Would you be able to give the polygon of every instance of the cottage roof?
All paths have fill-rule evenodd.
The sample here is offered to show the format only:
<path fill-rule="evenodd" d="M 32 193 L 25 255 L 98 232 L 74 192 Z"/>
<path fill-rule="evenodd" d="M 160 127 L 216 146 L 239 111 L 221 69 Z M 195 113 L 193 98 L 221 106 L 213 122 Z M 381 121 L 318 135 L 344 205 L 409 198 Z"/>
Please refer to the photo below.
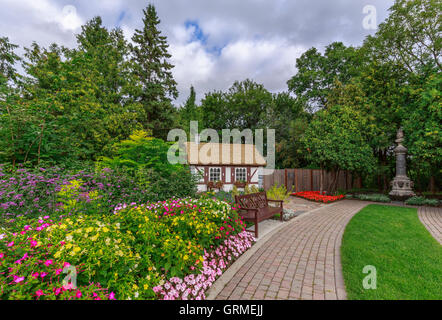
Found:
<path fill-rule="evenodd" d="M 251 144 L 234 144 L 212 143 L 203 143 L 187 142 L 186 144 L 187 160 L 189 165 L 232 165 L 236 166 L 240 165 L 249 166 L 266 166 L 266 161 L 255 146 Z"/>

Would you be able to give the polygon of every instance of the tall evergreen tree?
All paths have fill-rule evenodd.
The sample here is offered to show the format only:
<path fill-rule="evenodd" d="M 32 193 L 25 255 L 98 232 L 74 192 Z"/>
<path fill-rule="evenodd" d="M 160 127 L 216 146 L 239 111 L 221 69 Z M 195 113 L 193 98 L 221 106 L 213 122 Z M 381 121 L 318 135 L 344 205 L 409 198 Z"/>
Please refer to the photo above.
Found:
<path fill-rule="evenodd" d="M 134 66 L 134 73 L 138 78 L 139 83 L 138 90 L 135 94 L 136 100 L 144 105 L 146 119 L 144 125 L 146 129 L 150 129 L 155 137 L 165 137 L 173 119 L 173 113 L 176 111 L 171 103 L 171 99 L 178 98 L 177 84 L 174 79 L 171 71 L 174 66 L 167 61 L 171 56 L 168 51 L 167 37 L 161 35 L 161 31 L 157 28 L 160 22 L 154 5 L 150 4 L 144 11 L 144 15 L 143 22 L 144 26 L 142 30 L 136 30 L 132 39 L 135 44 L 131 46 L 132 50 Z"/>
<path fill-rule="evenodd" d="M 188 134 L 190 131 L 190 121 L 196 121 L 200 122 L 202 119 L 201 111 L 196 102 L 196 95 L 193 85 L 190 88 L 190 94 L 185 103 L 179 111 L 179 124 Z"/>

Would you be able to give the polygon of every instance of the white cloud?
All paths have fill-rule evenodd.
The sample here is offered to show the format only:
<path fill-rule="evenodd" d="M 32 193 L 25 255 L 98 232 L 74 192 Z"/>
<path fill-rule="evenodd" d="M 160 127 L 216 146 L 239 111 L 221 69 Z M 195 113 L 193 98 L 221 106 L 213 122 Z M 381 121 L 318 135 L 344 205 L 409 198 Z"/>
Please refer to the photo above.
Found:
<path fill-rule="evenodd" d="M 334 41 L 342 41 L 347 45 L 360 45 L 366 35 L 373 32 L 362 29 L 362 9 L 366 4 L 374 5 L 377 9 L 379 23 L 383 21 L 387 15 L 387 9 L 394 0 L 314 0 L 279 0 L 275 1 L 253 0 L 192 0 L 191 2 L 179 0 L 152 0 L 156 7 L 161 21 L 160 28 L 170 44 L 171 61 L 175 66 L 173 72 L 178 84 L 180 96 L 176 103 L 181 105 L 188 95 L 190 85 L 194 85 L 200 99 L 205 93 L 214 90 L 224 90 L 230 87 L 234 81 L 249 78 L 264 84 L 267 89 L 274 92 L 288 89 L 286 83 L 295 72 L 296 59 L 307 49 L 314 46 L 322 50 L 324 46 Z M 131 38 L 135 29 L 142 27 L 142 11 L 147 5 L 146 0 L 0 0 L 0 36 L 8 36 L 12 42 L 29 47 L 33 40 L 46 47 L 53 42 L 70 47 L 75 46 L 75 34 L 79 32 L 81 24 L 98 15 L 102 17 L 105 25 L 110 28 L 120 25 L 127 39 Z M 205 36 L 204 44 L 193 37 L 194 27 L 185 28 L 186 21 L 196 22 Z"/>

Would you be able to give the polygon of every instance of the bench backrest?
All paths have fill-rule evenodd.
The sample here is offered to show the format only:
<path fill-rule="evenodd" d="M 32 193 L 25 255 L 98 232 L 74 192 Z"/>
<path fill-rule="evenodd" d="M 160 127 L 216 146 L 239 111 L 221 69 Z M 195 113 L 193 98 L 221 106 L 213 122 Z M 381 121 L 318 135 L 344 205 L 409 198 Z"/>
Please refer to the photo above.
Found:
<path fill-rule="evenodd" d="M 250 194 L 245 195 L 235 196 L 235 202 L 242 208 L 255 209 L 259 209 L 263 208 L 268 207 L 267 198 L 266 192 L 262 192 L 258 193 Z"/>

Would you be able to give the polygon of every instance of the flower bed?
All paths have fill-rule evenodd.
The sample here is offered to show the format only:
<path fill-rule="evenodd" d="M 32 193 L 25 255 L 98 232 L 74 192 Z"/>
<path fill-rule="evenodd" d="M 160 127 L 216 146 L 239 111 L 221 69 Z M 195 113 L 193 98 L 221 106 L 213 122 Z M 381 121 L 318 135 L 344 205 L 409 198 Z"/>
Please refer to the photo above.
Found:
<path fill-rule="evenodd" d="M 305 199 L 317 202 L 328 203 L 337 201 L 342 199 L 346 196 L 342 195 L 332 196 L 321 194 L 320 195 L 320 191 L 305 191 L 301 192 L 293 193 L 290 195 L 300 197 Z"/>
<path fill-rule="evenodd" d="M 80 182 L 71 184 L 72 188 L 60 189 L 59 193 L 65 195 L 65 200 L 59 208 L 63 213 L 67 210 L 75 214 L 53 217 L 49 215 L 31 220 L 28 216 L 15 218 L 14 224 L 9 224 L 7 229 L 0 230 L 0 299 L 184 299 L 204 299 L 206 291 L 227 266 L 252 245 L 254 238 L 245 231 L 245 226 L 234 207 L 224 202 L 211 198 L 193 199 L 173 199 L 168 201 L 138 205 L 134 204 L 117 206 L 111 214 L 84 212 L 72 209 L 78 207 L 78 203 L 93 203 L 99 201 L 89 192 L 86 200 L 78 196 L 76 186 Z M 63 269 L 70 265 L 76 268 L 77 276 L 77 289 L 63 283 Z"/>

